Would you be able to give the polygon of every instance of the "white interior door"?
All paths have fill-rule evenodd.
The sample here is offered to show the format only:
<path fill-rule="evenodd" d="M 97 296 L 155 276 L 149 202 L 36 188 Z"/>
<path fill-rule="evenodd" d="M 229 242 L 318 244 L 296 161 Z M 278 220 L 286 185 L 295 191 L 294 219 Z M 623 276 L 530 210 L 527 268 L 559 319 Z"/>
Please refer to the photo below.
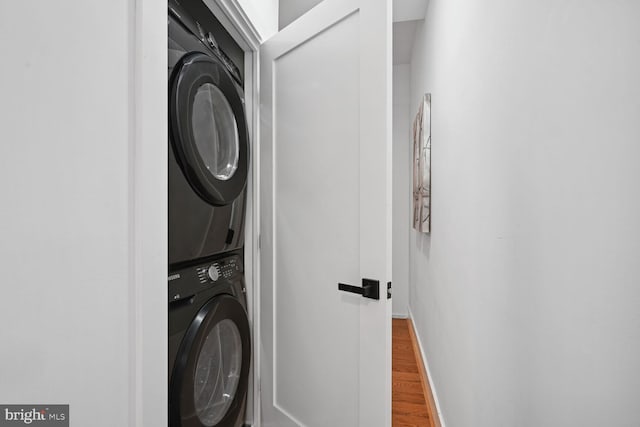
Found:
<path fill-rule="evenodd" d="M 391 301 L 387 299 L 387 282 L 391 280 L 391 9 L 390 0 L 326 0 L 262 45 L 260 56 L 261 152 L 260 156 L 261 298 L 261 416 L 263 426 L 370 427 L 391 426 Z M 380 281 L 380 300 L 376 300 L 338 290 L 338 282 L 361 287 L 363 277 Z"/>

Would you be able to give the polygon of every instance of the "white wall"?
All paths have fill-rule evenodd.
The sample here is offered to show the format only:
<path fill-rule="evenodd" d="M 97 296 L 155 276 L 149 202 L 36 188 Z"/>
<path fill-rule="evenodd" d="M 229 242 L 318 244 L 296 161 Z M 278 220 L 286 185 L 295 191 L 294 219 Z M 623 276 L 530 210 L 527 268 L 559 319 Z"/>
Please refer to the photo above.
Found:
<path fill-rule="evenodd" d="M 0 2 L 0 43 L 2 74 L 0 81 L 0 127 L 2 131 L 0 182 L 2 196 L 0 258 L 3 274 L 2 296 L 0 300 L 0 403 L 70 404 L 71 425 L 96 427 L 166 425 L 166 301 L 166 293 L 156 285 L 165 283 L 166 243 L 158 245 L 154 236 L 141 243 L 145 231 L 156 226 L 157 241 L 167 240 L 159 230 L 166 230 L 166 191 L 161 187 L 166 175 L 166 92 L 166 10 L 146 1 L 65 0 L 54 2 Z M 161 114 L 154 116 L 145 108 L 133 109 L 137 96 L 152 102 Z M 154 316 L 156 331 L 143 335 L 138 327 L 149 320 L 149 313 L 161 314 Z M 157 131 L 135 125 L 134 116 L 146 123 L 156 118 Z M 134 74 L 134 61 L 139 72 L 146 71 L 145 80 L 154 88 L 135 86 L 143 76 Z M 147 177 L 152 186 L 141 200 L 136 197 Z M 137 25 L 145 22 L 148 36 L 134 35 Z M 147 279 L 151 293 L 139 295 L 139 284 Z M 144 140 L 152 147 L 134 147 L 133 141 Z M 136 58 L 137 49 L 144 49 L 145 59 Z M 145 157 L 154 151 L 160 154 L 158 158 Z M 147 159 L 136 160 L 134 153 Z"/>
<path fill-rule="evenodd" d="M 253 24 L 264 41 L 269 38 L 278 31 L 278 0 L 238 0 L 238 2 L 247 15 L 249 19 Z"/>
<path fill-rule="evenodd" d="M 481 426 L 639 426 L 640 352 L 640 166 L 640 53 L 639 1 L 515 1 L 431 0 L 425 24 L 418 29 L 412 65 L 412 106 L 418 105 L 422 92 L 432 92 L 432 161 L 433 203 L 431 236 L 411 232 L 410 302 L 448 427 Z"/>
<path fill-rule="evenodd" d="M 279 17 L 279 29 L 283 28 L 292 22 L 322 1 L 323 0 L 279 0 L 279 9 L 278 13 Z"/>
<path fill-rule="evenodd" d="M 410 64 L 393 65 L 393 207 L 393 259 L 392 310 L 395 317 L 408 317 L 409 256 L 409 232 L 411 217 L 410 209 L 411 201 L 411 176 L 410 172 L 412 139 L 411 130 L 410 109 L 409 105 L 410 99 Z"/>

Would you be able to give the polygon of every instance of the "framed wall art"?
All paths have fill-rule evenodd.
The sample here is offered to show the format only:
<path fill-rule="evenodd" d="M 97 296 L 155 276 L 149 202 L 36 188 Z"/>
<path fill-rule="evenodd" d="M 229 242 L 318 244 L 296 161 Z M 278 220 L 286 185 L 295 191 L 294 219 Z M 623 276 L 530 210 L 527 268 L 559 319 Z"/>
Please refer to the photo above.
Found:
<path fill-rule="evenodd" d="M 425 94 L 413 124 L 413 228 L 420 232 L 427 233 L 431 232 L 431 154 L 431 94 Z"/>

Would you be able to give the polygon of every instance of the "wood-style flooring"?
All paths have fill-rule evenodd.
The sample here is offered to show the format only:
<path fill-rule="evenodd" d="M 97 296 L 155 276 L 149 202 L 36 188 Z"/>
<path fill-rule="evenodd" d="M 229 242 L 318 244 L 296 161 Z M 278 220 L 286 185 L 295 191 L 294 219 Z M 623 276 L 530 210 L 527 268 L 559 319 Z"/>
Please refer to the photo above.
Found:
<path fill-rule="evenodd" d="M 421 360 L 415 351 L 412 335 L 411 326 L 408 319 L 393 319 L 392 328 L 392 427 L 438 427 L 434 422 L 434 418 L 427 395 L 428 389 L 428 384 L 423 384 L 425 372 Z"/>

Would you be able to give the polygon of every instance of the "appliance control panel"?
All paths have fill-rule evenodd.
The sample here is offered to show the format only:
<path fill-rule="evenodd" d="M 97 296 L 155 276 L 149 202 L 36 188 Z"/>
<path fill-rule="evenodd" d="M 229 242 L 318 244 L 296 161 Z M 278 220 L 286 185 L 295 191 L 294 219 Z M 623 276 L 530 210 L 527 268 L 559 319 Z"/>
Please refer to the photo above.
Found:
<path fill-rule="evenodd" d="M 189 267 L 171 272 L 168 278 L 169 294 L 169 301 L 172 302 L 186 300 L 199 292 L 204 290 L 208 287 L 220 285 L 229 285 L 232 283 L 242 282 L 242 289 L 244 293 L 244 281 L 242 276 L 244 272 L 242 257 L 237 255 L 234 255 L 223 258 L 209 261 L 195 266 Z"/>
<path fill-rule="evenodd" d="M 240 257 L 236 256 L 214 261 L 209 264 L 202 265 L 196 268 L 200 283 L 205 284 L 218 282 L 220 280 L 228 280 L 233 279 L 242 273 L 242 267 Z"/>

